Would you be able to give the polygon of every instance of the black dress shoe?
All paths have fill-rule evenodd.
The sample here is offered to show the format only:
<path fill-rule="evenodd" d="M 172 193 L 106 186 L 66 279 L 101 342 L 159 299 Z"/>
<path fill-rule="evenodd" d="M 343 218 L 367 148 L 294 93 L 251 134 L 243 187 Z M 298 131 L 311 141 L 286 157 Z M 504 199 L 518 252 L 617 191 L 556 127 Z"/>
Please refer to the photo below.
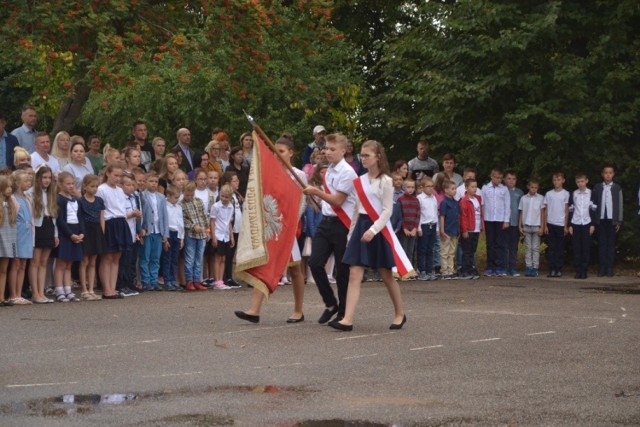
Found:
<path fill-rule="evenodd" d="M 114 295 L 102 295 L 102 299 L 121 299 L 125 298 L 123 296 L 117 293 Z"/>
<path fill-rule="evenodd" d="M 252 323 L 259 323 L 260 316 L 248 314 L 242 311 L 235 311 L 234 313 L 237 317 L 241 319 L 246 320 Z"/>
<path fill-rule="evenodd" d="M 393 330 L 397 330 L 402 329 L 403 325 L 405 324 L 407 319 L 406 315 L 404 315 L 402 320 L 400 324 L 398 324 L 392 323 L 389 328 L 389 329 Z"/>
<path fill-rule="evenodd" d="M 329 309 L 325 309 L 318 321 L 318 323 L 323 324 L 329 321 L 333 316 L 335 314 L 338 312 L 338 308 L 339 307 L 335 306 L 333 308 Z"/>
<path fill-rule="evenodd" d="M 353 329 L 353 325 L 347 325 L 343 324 L 338 321 L 334 320 L 334 321 L 329 322 L 329 326 L 335 329 L 342 331 L 352 331 Z"/>
<path fill-rule="evenodd" d="M 300 318 L 296 319 L 292 318 L 288 318 L 286 321 L 286 323 L 299 323 L 304 321 L 305 319 L 303 314 Z"/>

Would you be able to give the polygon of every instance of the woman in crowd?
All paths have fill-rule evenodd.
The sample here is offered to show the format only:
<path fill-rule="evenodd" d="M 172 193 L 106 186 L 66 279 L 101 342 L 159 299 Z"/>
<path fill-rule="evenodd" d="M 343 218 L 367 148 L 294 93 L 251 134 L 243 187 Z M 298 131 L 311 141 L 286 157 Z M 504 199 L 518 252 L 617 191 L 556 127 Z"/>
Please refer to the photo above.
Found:
<path fill-rule="evenodd" d="M 91 135 L 88 139 L 87 149 L 86 156 L 90 161 L 93 168 L 94 174 L 98 174 L 102 168 L 104 164 L 104 159 L 103 155 L 100 151 L 101 141 L 98 135 Z"/>
<path fill-rule="evenodd" d="M 71 144 L 71 153 L 70 162 L 62 170 L 68 172 L 73 176 L 76 190 L 73 197 L 80 198 L 81 196 L 81 192 L 82 182 L 85 176 L 93 174 L 93 168 L 89 161 L 88 163 L 85 155 L 84 142 L 77 140 Z"/>
<path fill-rule="evenodd" d="M 57 160 L 61 171 L 70 161 L 70 150 L 71 138 L 69 134 L 65 131 L 60 131 L 55 135 L 51 150 L 51 153 Z"/>
<path fill-rule="evenodd" d="M 240 142 L 240 147 L 242 147 L 243 157 L 244 161 L 243 162 L 245 166 L 250 167 L 252 157 L 253 145 L 253 138 L 251 132 L 246 132 L 241 135 L 239 140 Z"/>

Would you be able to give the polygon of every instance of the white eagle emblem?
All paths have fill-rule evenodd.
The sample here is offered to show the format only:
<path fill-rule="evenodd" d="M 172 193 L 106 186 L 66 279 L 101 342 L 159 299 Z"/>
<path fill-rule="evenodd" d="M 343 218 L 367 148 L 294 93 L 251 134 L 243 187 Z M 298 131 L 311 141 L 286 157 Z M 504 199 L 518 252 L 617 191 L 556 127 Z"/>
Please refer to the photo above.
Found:
<path fill-rule="evenodd" d="M 283 226 L 282 222 L 283 216 L 279 211 L 277 200 L 270 195 L 266 195 L 264 198 L 264 208 L 265 217 L 264 215 L 265 227 L 265 237 L 267 241 L 274 239 L 277 241 L 282 232 Z"/>

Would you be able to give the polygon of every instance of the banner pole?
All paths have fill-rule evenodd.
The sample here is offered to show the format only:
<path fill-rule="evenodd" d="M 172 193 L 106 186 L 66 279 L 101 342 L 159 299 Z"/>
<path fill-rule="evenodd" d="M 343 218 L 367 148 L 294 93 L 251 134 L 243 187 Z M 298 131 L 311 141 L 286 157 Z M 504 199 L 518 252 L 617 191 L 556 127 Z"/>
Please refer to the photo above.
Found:
<path fill-rule="evenodd" d="M 306 185 L 297 174 L 276 149 L 274 144 L 258 124 L 254 121 L 253 117 L 248 114 L 243 110 L 244 114 L 251 125 L 258 135 L 264 140 L 271 151 L 277 156 L 280 161 L 286 168 L 294 178 L 303 190 L 306 186 Z M 311 196 L 310 198 L 311 202 L 318 208 L 320 209 L 320 207 L 316 201 Z"/>

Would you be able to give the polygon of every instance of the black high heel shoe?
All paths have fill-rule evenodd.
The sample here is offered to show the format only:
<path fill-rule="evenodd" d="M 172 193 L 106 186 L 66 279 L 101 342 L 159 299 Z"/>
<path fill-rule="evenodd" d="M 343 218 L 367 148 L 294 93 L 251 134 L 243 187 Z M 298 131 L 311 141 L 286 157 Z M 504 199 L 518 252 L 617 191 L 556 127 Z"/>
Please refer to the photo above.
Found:
<path fill-rule="evenodd" d="M 333 328 L 342 331 L 352 331 L 353 329 L 353 325 L 349 325 L 341 324 L 338 320 L 334 320 L 328 323 L 328 325 Z"/>
<path fill-rule="evenodd" d="M 397 324 L 393 323 L 390 325 L 389 329 L 393 330 L 397 330 L 402 329 L 403 325 L 405 324 L 407 319 L 406 315 L 404 315 L 402 320 L 401 323 Z"/>

